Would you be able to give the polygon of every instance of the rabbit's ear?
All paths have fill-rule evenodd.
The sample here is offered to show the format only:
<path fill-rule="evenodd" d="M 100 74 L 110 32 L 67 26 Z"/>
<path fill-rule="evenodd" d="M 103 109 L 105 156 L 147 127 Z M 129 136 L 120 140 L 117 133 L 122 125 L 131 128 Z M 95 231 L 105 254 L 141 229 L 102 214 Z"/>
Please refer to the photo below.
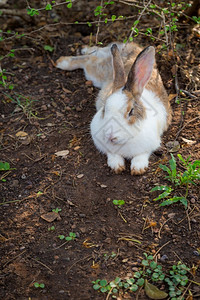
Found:
<path fill-rule="evenodd" d="M 146 47 L 142 52 L 140 52 L 131 68 L 130 72 L 129 72 L 127 81 L 125 85 L 124 89 L 129 91 L 135 95 L 140 96 L 141 96 L 143 90 L 145 86 L 148 82 L 151 76 L 153 70 L 155 59 L 155 51 L 154 47 L 150 46 Z"/>
<path fill-rule="evenodd" d="M 121 57 L 120 52 L 116 44 L 113 44 L 111 48 L 111 51 L 113 59 L 113 91 L 114 91 L 124 86 L 125 84 L 125 74 L 124 65 Z"/>

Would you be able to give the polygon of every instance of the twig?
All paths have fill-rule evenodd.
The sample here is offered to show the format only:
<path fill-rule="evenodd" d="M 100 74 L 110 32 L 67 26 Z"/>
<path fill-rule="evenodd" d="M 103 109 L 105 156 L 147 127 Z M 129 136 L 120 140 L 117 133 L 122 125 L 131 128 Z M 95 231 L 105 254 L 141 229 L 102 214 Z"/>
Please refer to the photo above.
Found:
<path fill-rule="evenodd" d="M 186 210 L 186 214 L 188 221 L 189 232 L 190 230 L 191 232 L 191 227 L 190 218 L 188 213 L 188 209 Z"/>
<path fill-rule="evenodd" d="M 40 264 L 46 268 L 51 272 L 53 273 L 54 271 L 49 267 L 43 263 L 33 258 L 31 258 L 31 259 Z"/>
<path fill-rule="evenodd" d="M 172 220 L 172 217 L 168 218 L 163 224 L 161 224 L 158 234 L 158 238 L 160 239 L 161 238 L 160 234 L 163 227 L 171 218 Z"/>
<path fill-rule="evenodd" d="M 79 260 L 78 260 L 72 264 L 70 268 L 67 270 L 66 275 L 67 275 L 74 265 L 75 265 L 79 262 L 84 260 L 90 257 L 91 260 L 92 256 L 90 255 L 89 255 L 85 257 Z"/>
<path fill-rule="evenodd" d="M 172 241 L 169 241 L 167 242 L 158 249 L 156 253 L 155 253 L 153 257 L 155 258 L 158 253 L 167 245 Z"/>
<path fill-rule="evenodd" d="M 100 26 L 101 12 L 100 14 L 99 12 L 99 17 L 97 25 L 96 39 L 95 40 L 96 44 L 98 44 L 98 38 L 100 27 Z M 100 6 L 102 7 L 102 12 L 101 10 L 102 13 L 104 8 L 102 6 L 103 4 L 103 0 L 101 0 Z"/>
<path fill-rule="evenodd" d="M 139 15 L 139 18 L 138 16 L 137 21 L 139 21 L 142 16 L 144 13 L 146 9 L 147 9 L 151 2 L 151 0 L 149 0 L 149 1 L 145 6 Z M 129 41 L 133 34 L 135 29 L 137 26 L 138 22 L 137 23 L 132 29 L 128 39 L 126 40 Z"/>
<path fill-rule="evenodd" d="M 13 261 L 20 256 L 26 252 L 27 250 L 26 249 L 20 253 L 16 256 L 8 261 L 3 265 L 3 268 L 8 264 Z"/>
<path fill-rule="evenodd" d="M 200 116 L 198 116 L 194 118 L 186 123 L 177 133 L 174 141 L 176 141 L 179 135 L 184 128 L 190 123 L 198 119 L 200 119 Z"/>
<path fill-rule="evenodd" d="M 106 298 L 106 300 L 108 300 L 110 295 L 111 295 L 112 291 L 114 287 L 112 287 L 109 292 Z"/>

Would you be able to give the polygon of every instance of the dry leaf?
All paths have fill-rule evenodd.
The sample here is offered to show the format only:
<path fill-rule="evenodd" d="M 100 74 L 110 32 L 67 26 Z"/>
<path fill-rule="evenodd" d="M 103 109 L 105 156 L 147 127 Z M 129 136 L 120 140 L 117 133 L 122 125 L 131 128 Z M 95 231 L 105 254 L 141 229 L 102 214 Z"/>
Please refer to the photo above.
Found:
<path fill-rule="evenodd" d="M 20 131 L 16 133 L 16 136 L 23 139 L 27 137 L 29 135 L 27 133 L 23 131 Z"/>
<path fill-rule="evenodd" d="M 149 281 L 145 280 L 145 291 L 147 295 L 150 299 L 164 299 L 169 295 L 165 292 L 160 290 L 155 286 L 147 282 Z"/>
<path fill-rule="evenodd" d="M 84 175 L 85 174 L 81 174 L 77 175 L 77 179 L 78 177 L 79 179 L 83 177 Z"/>
<path fill-rule="evenodd" d="M 55 155 L 60 157 L 64 158 L 69 154 L 69 150 L 61 150 L 63 151 L 59 151 L 55 153 Z"/>
<path fill-rule="evenodd" d="M 61 219 L 60 215 L 56 212 L 51 212 L 41 215 L 41 218 L 50 223 L 56 220 L 61 220 Z"/>
<path fill-rule="evenodd" d="M 169 94 L 168 99 L 170 101 L 174 99 L 177 95 L 178 94 Z"/>
<path fill-rule="evenodd" d="M 189 145 L 192 145 L 196 143 L 196 141 L 190 140 L 187 139 L 182 137 L 182 140 Z"/>

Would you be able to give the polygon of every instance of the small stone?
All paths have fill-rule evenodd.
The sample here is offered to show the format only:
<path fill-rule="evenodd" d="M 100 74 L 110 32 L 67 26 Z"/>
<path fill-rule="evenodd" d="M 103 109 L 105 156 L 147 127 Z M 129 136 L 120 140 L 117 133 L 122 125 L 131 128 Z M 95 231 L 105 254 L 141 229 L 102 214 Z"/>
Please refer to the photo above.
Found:
<path fill-rule="evenodd" d="M 168 216 L 168 218 L 175 218 L 173 217 L 177 214 L 175 213 L 169 213 Z"/>
<path fill-rule="evenodd" d="M 200 256 L 200 252 L 199 252 L 195 250 L 194 252 L 193 250 L 193 255 L 198 256 Z"/>
<path fill-rule="evenodd" d="M 138 271 L 138 267 L 132 267 L 132 271 L 137 272 Z"/>
<path fill-rule="evenodd" d="M 195 204 L 196 201 L 195 198 L 193 198 L 189 201 L 193 204 Z"/>
<path fill-rule="evenodd" d="M 21 177 L 22 179 L 26 179 L 27 176 L 24 174 L 22 174 Z"/>
<path fill-rule="evenodd" d="M 19 248 L 21 249 L 19 250 L 24 250 L 25 248 L 25 246 L 23 246 Z"/>
<path fill-rule="evenodd" d="M 81 233 L 84 233 L 82 234 L 86 233 L 86 229 L 87 228 L 84 227 L 80 228 Z"/>
<path fill-rule="evenodd" d="M 162 262 L 166 262 L 164 261 L 168 260 L 168 256 L 164 254 L 164 256 L 163 254 L 160 259 Z"/>
<path fill-rule="evenodd" d="M 86 216 L 85 214 L 81 213 L 78 215 L 83 218 L 87 217 Z"/>
<path fill-rule="evenodd" d="M 81 179 L 84 175 L 85 174 L 81 174 L 77 175 L 77 178 Z"/>
<path fill-rule="evenodd" d="M 59 293 L 60 294 L 64 294 L 66 292 L 64 290 L 60 290 Z"/>
<path fill-rule="evenodd" d="M 46 111 L 48 109 L 46 105 L 42 105 L 41 108 L 41 110 Z"/>
<path fill-rule="evenodd" d="M 19 181 L 16 179 L 14 180 L 13 180 L 12 184 L 9 186 L 13 187 L 17 187 L 19 185 Z"/>
<path fill-rule="evenodd" d="M 76 111 L 78 112 L 82 111 L 82 108 L 80 107 L 76 107 Z"/>

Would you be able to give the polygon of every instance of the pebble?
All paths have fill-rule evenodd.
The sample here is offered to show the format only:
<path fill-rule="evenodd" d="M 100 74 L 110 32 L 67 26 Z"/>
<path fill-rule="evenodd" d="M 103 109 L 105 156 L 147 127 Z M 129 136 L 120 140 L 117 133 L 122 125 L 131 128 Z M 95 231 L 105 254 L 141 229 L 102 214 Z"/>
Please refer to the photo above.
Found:
<path fill-rule="evenodd" d="M 193 204 L 195 204 L 196 201 L 195 198 L 193 198 L 189 201 Z"/>
<path fill-rule="evenodd" d="M 27 176 L 24 174 L 22 174 L 21 177 L 22 179 L 26 179 Z"/>
<path fill-rule="evenodd" d="M 193 255 L 198 256 L 200 256 L 200 253 L 199 252 L 195 250 L 194 252 L 193 250 Z"/>
<path fill-rule="evenodd" d="M 19 181 L 16 179 L 14 180 L 13 180 L 12 184 L 9 186 L 13 187 L 17 187 L 19 185 Z"/>
<path fill-rule="evenodd" d="M 87 216 L 85 214 L 81 213 L 78 215 L 82 218 L 85 218 Z"/>
<path fill-rule="evenodd" d="M 60 294 L 64 294 L 66 292 L 64 290 L 60 290 L 59 293 Z"/>
<path fill-rule="evenodd" d="M 166 262 L 164 261 L 168 260 L 168 256 L 164 254 L 164 256 L 163 254 L 160 259 L 162 262 Z"/>

